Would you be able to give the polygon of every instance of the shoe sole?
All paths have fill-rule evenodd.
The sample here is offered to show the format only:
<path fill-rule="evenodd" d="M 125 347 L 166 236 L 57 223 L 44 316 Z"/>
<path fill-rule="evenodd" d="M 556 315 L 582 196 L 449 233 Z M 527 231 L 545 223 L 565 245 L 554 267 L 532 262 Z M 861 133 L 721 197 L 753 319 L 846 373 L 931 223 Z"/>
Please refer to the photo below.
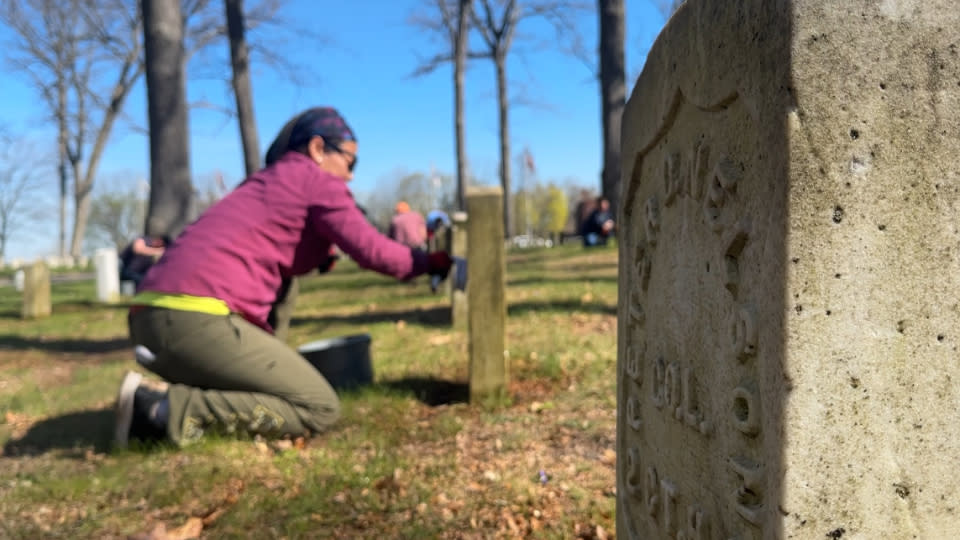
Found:
<path fill-rule="evenodd" d="M 124 378 L 119 390 L 115 408 L 115 417 L 116 422 L 115 427 L 114 442 L 116 447 L 120 449 L 124 449 L 128 447 L 130 430 L 131 429 L 134 409 L 134 399 L 135 393 L 142 380 L 142 375 L 135 372 L 127 372 Z"/>

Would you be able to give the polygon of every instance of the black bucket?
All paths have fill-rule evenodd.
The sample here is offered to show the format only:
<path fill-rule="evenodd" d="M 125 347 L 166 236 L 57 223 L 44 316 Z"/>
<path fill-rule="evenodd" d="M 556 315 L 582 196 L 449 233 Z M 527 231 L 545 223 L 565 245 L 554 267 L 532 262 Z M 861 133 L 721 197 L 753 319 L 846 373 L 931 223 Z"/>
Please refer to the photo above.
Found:
<path fill-rule="evenodd" d="M 349 389 L 370 384 L 373 380 L 373 371 L 370 350 L 371 338 L 369 334 L 358 334 L 310 342 L 298 347 L 298 352 L 308 360 L 327 380 L 336 389 Z"/>

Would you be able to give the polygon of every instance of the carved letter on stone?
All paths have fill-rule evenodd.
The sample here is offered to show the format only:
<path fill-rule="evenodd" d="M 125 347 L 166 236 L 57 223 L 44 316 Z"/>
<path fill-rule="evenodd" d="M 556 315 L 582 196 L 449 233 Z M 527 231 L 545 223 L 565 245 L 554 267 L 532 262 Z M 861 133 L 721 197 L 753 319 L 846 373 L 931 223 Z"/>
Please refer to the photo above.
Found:
<path fill-rule="evenodd" d="M 663 396 L 665 405 L 667 406 L 668 414 L 672 413 L 681 403 L 681 397 L 680 392 L 681 388 L 680 371 L 677 363 L 672 362 L 667 366 L 664 378 L 663 388 L 664 386 Z"/>
<path fill-rule="evenodd" d="M 756 353 L 758 334 L 757 323 L 757 319 L 754 308 L 749 305 L 744 305 L 738 310 L 733 327 L 733 347 L 735 357 L 742 363 L 749 357 L 754 356 Z"/>
<path fill-rule="evenodd" d="M 740 171 L 734 163 L 727 158 L 722 158 L 708 177 L 706 188 L 706 196 L 704 204 L 705 216 L 708 224 L 714 232 L 718 232 L 722 229 L 721 212 L 728 199 L 735 190 L 740 177 Z"/>
<path fill-rule="evenodd" d="M 739 290 L 739 259 L 749 237 L 751 230 L 751 222 L 748 216 L 740 220 L 733 232 L 727 239 L 725 243 L 726 247 L 724 253 L 724 265 L 725 269 L 724 284 L 725 288 L 736 298 Z"/>
<path fill-rule="evenodd" d="M 676 531 L 676 526 L 675 522 L 677 489 L 675 484 L 666 479 L 660 479 L 661 486 L 663 509 L 663 529 L 669 535 L 674 535 Z"/>
<path fill-rule="evenodd" d="M 695 401 L 693 397 L 694 387 L 694 383 L 692 379 L 692 369 L 688 367 L 683 369 L 682 385 L 683 404 L 677 408 L 677 417 L 681 419 L 689 426 L 697 430 L 704 414 L 696 409 Z"/>
<path fill-rule="evenodd" d="M 653 373 L 654 375 L 651 387 L 652 391 L 651 397 L 653 403 L 658 409 L 662 409 L 664 405 L 664 386 L 666 366 L 663 357 L 658 357 L 653 364 Z"/>
<path fill-rule="evenodd" d="M 682 187 L 682 178 L 680 172 L 680 158 L 678 154 L 666 154 L 664 158 L 663 169 L 665 198 L 664 203 L 666 207 L 670 207 L 676 198 L 680 194 Z"/>
<path fill-rule="evenodd" d="M 637 399 L 630 395 L 627 400 L 627 408 L 626 413 L 628 425 L 633 429 L 639 431 L 642 427 L 643 424 L 640 411 L 640 405 Z"/>
<path fill-rule="evenodd" d="M 654 467 L 648 467 L 647 471 L 645 488 L 646 506 L 647 513 L 656 520 L 660 501 L 658 493 L 659 486 L 657 472 Z"/>
<path fill-rule="evenodd" d="M 761 526 L 761 514 L 763 503 L 761 490 L 763 478 L 763 470 L 761 466 L 744 457 L 731 457 L 729 463 L 732 471 L 738 476 L 740 484 L 733 494 L 735 508 L 738 514 L 754 526 Z"/>
<path fill-rule="evenodd" d="M 643 242 L 639 242 L 637 246 L 635 254 L 635 263 L 636 273 L 641 289 L 645 292 L 648 288 L 652 261 L 647 249 Z"/>
<path fill-rule="evenodd" d="M 694 146 L 690 156 L 690 173 L 688 179 L 689 184 L 688 189 L 689 193 L 694 199 L 698 201 L 702 199 L 708 171 L 709 153 L 709 147 L 704 143 L 700 143 Z"/>
<path fill-rule="evenodd" d="M 706 516 L 702 510 L 698 505 L 690 505 L 687 509 L 687 515 L 685 528 L 678 532 L 677 536 L 677 540 L 708 540 L 707 521 Z"/>
<path fill-rule="evenodd" d="M 638 385 L 642 385 L 643 377 L 643 366 L 642 364 L 644 356 L 645 345 L 631 345 L 628 346 L 624 370 L 627 377 L 632 380 Z"/>
<path fill-rule="evenodd" d="M 757 435 L 760 430 L 760 408 L 758 396 L 749 386 L 739 386 L 733 390 L 733 411 L 734 415 L 733 422 L 735 427 L 744 434 L 752 437 Z"/>
<path fill-rule="evenodd" d="M 642 499 L 642 481 L 641 465 L 639 455 L 639 450 L 636 448 L 629 448 L 627 453 L 625 466 L 626 476 L 625 483 L 629 496 Z"/>
<path fill-rule="evenodd" d="M 656 197 L 652 196 L 646 201 L 645 208 L 645 231 L 648 244 L 655 245 L 657 241 L 657 237 L 660 226 L 660 214 L 659 203 Z"/>
<path fill-rule="evenodd" d="M 645 322 L 645 312 L 640 298 L 641 293 L 637 288 L 631 294 L 632 299 L 629 308 L 631 318 L 638 324 L 643 325 Z"/>

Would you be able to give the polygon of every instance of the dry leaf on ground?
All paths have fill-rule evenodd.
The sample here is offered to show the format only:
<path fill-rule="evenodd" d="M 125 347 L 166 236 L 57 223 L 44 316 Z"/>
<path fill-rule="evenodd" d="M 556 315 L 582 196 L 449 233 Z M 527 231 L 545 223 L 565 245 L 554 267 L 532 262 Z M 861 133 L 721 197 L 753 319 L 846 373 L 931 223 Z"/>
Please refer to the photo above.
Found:
<path fill-rule="evenodd" d="M 196 517 L 190 517 L 183 526 L 168 531 L 163 523 L 158 524 L 149 532 L 130 536 L 128 540 L 189 540 L 199 538 L 204 526 L 203 519 Z"/>

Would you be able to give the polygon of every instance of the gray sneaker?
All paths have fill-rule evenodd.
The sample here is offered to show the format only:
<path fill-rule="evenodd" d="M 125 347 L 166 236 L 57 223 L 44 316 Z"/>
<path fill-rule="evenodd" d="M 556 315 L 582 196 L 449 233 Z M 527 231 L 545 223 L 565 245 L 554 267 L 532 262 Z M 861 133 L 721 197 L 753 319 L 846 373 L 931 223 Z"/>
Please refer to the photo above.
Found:
<path fill-rule="evenodd" d="M 157 406 L 166 396 L 166 391 L 169 385 L 161 382 L 144 381 L 142 374 L 131 371 L 125 375 L 119 390 L 115 408 L 115 423 L 114 441 L 115 447 L 119 449 L 126 449 L 129 445 L 131 439 L 147 441 L 157 441 L 165 438 L 165 429 L 154 420 Z"/>
<path fill-rule="evenodd" d="M 133 420 L 135 396 L 136 391 L 139 386 L 142 379 L 142 375 L 131 371 L 127 372 L 121 384 L 115 406 L 115 422 L 114 443 L 117 448 L 124 449 L 128 447 L 130 431 Z"/>

